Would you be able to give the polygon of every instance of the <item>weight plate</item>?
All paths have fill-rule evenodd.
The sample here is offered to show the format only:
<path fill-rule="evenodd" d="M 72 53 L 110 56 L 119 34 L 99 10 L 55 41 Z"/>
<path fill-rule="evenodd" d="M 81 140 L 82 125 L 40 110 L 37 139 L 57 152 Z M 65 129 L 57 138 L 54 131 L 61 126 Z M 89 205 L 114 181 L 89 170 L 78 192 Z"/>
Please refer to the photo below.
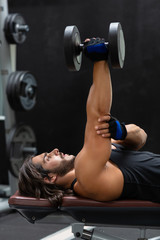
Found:
<path fill-rule="evenodd" d="M 35 78 L 30 72 L 26 71 L 17 71 L 12 73 L 11 73 L 8 79 L 6 91 L 9 103 L 13 110 L 18 111 L 27 111 L 32 110 L 36 103 L 37 87 L 37 83 Z"/>
<path fill-rule="evenodd" d="M 12 16 L 10 13 L 6 18 L 5 21 L 4 26 L 4 30 L 7 41 L 10 42 L 11 41 L 11 37 L 9 33 L 9 23 Z"/>
<path fill-rule="evenodd" d="M 27 155 L 34 155 L 37 153 L 36 142 L 36 138 L 34 133 L 31 127 L 27 125 L 22 124 L 20 125 L 15 127 L 10 131 L 8 136 L 7 139 L 7 156 L 9 160 L 9 164 L 11 173 L 16 177 L 18 177 L 20 167 L 21 167 Z"/>
<path fill-rule="evenodd" d="M 19 98 L 18 98 L 23 109 L 27 111 L 33 109 L 36 103 L 36 95 L 37 85 L 35 77 L 29 72 L 25 71 L 27 72 L 22 72 L 21 76 L 20 77 L 17 82 L 16 87 L 16 96 L 19 96 Z"/>
<path fill-rule="evenodd" d="M 17 77 L 20 77 L 21 72 L 14 72 L 10 74 L 7 84 L 7 96 L 10 98 L 8 98 L 10 105 L 12 108 L 13 109 L 17 111 L 20 111 L 21 110 L 21 106 L 18 100 L 18 97 L 16 95 L 16 85 Z"/>
<path fill-rule="evenodd" d="M 25 111 L 25 109 L 23 109 L 23 108 L 20 101 L 20 92 L 18 92 L 17 86 L 19 81 L 20 81 L 21 76 L 23 72 L 24 71 L 17 71 L 13 73 L 15 74 L 14 75 L 12 83 L 12 99 L 13 99 L 12 103 L 14 103 L 14 110 L 19 111 Z"/>
<path fill-rule="evenodd" d="M 12 90 L 12 85 L 14 77 L 14 73 L 11 73 L 9 76 L 7 83 L 6 92 L 8 99 L 8 100 L 10 104 L 11 105 L 13 101 L 12 94 L 12 92 L 11 88 Z"/>
<path fill-rule="evenodd" d="M 64 49 L 65 59 L 68 70 L 73 71 L 79 71 L 81 66 L 82 60 L 82 53 L 80 50 L 80 46 L 81 42 L 80 35 L 78 28 L 75 26 L 68 26 L 65 28 L 64 35 Z"/>
<path fill-rule="evenodd" d="M 7 41 L 12 44 L 22 44 L 26 39 L 26 34 L 29 30 L 28 24 L 27 26 L 24 19 L 21 14 L 16 13 L 14 14 L 10 14 L 6 17 L 4 26 L 4 30 Z"/>
<path fill-rule="evenodd" d="M 125 57 L 125 42 L 122 28 L 120 23 L 116 22 L 118 23 L 111 23 L 109 29 L 109 54 L 111 61 L 112 67 L 115 68 L 123 68 Z"/>

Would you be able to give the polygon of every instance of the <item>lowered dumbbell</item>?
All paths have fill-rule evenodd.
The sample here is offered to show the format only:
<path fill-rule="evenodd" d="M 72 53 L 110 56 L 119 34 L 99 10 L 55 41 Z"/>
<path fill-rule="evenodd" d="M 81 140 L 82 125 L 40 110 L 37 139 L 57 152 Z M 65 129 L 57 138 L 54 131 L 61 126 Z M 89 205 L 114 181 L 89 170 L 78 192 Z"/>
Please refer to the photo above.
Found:
<path fill-rule="evenodd" d="M 68 70 L 73 71 L 79 71 L 81 67 L 82 59 L 82 53 L 84 48 L 84 44 L 82 43 L 81 42 L 80 34 L 78 29 L 75 25 L 73 26 L 68 26 L 65 28 L 64 35 L 64 51 L 66 63 Z M 112 67 L 115 68 L 123 68 L 125 56 L 125 43 L 123 31 L 120 23 L 118 22 L 116 23 L 111 23 L 109 27 L 108 42 L 105 43 L 107 46 L 109 50 L 109 55 L 111 62 Z"/>

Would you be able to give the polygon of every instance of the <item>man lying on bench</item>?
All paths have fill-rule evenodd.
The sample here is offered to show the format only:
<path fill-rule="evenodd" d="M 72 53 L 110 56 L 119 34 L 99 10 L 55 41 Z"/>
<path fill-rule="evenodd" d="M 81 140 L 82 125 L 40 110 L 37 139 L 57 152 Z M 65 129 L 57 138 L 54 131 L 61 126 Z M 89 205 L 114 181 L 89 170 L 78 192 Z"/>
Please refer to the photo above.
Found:
<path fill-rule="evenodd" d="M 40 198 L 46 198 L 55 206 L 60 205 L 64 194 L 69 194 L 72 188 L 75 193 L 83 197 L 101 201 L 109 201 L 117 199 L 134 199 L 155 201 L 160 203 L 160 155 L 155 154 L 148 152 L 137 151 L 145 144 L 147 135 L 143 130 L 134 124 L 126 125 L 126 128 L 116 120 L 110 117 L 110 112 L 112 100 L 112 90 L 109 67 L 107 63 L 106 54 L 107 48 L 101 40 L 98 42 L 93 39 L 85 44 L 85 54 L 94 62 L 93 75 L 93 82 L 88 95 L 87 104 L 87 121 L 85 131 L 85 137 L 83 147 L 76 157 L 72 155 L 64 154 L 56 149 L 49 153 L 43 153 L 34 157 L 30 157 L 26 160 L 21 168 L 19 176 L 19 191 L 22 196 L 26 196 Z M 113 144 L 111 144 L 111 137 L 114 137 Z M 101 51 L 103 46 L 104 52 Z"/>

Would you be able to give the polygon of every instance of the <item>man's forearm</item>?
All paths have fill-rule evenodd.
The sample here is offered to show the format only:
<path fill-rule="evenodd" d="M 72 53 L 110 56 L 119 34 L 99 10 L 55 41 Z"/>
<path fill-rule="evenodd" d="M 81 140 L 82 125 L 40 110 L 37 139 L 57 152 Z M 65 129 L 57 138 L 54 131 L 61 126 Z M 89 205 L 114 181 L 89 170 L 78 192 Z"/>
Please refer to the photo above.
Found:
<path fill-rule="evenodd" d="M 110 110 L 112 102 L 112 88 L 111 84 L 110 73 L 109 68 L 107 62 L 103 61 L 99 61 L 101 62 L 97 62 L 94 64 L 93 75 L 93 83 L 91 87 L 87 103 L 87 111 L 88 115 L 93 114 L 97 115 L 96 116 L 96 117 L 102 114 L 106 114 L 110 113 Z"/>
<path fill-rule="evenodd" d="M 110 111 L 112 99 L 112 90 L 110 74 L 109 70 L 108 65 L 105 61 L 99 61 L 101 62 L 96 62 L 94 65 L 93 76 L 93 83 L 90 89 L 87 102 L 87 120 L 85 132 L 85 142 L 84 140 L 85 152 L 87 148 L 87 151 L 89 155 L 94 155 L 93 160 L 95 157 L 95 161 L 100 160 L 96 164 L 102 167 L 106 164 L 106 162 L 109 158 L 111 150 L 111 140 L 110 138 L 106 139 L 104 139 L 97 135 L 94 129 L 95 124 L 97 123 L 97 119 L 99 115 L 109 113 Z"/>
<path fill-rule="evenodd" d="M 141 128 L 134 124 L 129 124 L 127 125 L 126 126 L 127 131 L 127 135 L 125 139 L 126 140 L 113 140 L 112 138 L 112 143 L 117 143 L 122 145 L 131 150 L 138 150 L 142 148 L 146 142 L 147 136 L 146 132 Z"/>

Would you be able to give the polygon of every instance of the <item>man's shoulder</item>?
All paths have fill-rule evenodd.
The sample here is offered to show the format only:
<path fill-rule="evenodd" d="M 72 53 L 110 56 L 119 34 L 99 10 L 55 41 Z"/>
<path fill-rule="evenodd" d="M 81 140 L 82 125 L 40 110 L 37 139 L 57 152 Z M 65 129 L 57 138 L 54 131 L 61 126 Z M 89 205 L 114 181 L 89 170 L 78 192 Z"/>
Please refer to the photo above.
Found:
<path fill-rule="evenodd" d="M 90 165 L 87 160 L 83 162 L 83 166 L 80 158 L 83 156 L 83 160 L 85 159 L 83 154 L 85 153 L 81 152 L 77 159 L 77 168 L 75 169 L 77 181 L 74 188 L 74 191 L 79 195 L 90 198 L 95 200 L 104 201 L 108 201 L 115 198 L 120 196 L 123 186 L 124 181 L 122 173 L 118 168 L 108 161 L 106 166 L 102 168 L 95 167 L 95 165 L 93 161 Z"/>

